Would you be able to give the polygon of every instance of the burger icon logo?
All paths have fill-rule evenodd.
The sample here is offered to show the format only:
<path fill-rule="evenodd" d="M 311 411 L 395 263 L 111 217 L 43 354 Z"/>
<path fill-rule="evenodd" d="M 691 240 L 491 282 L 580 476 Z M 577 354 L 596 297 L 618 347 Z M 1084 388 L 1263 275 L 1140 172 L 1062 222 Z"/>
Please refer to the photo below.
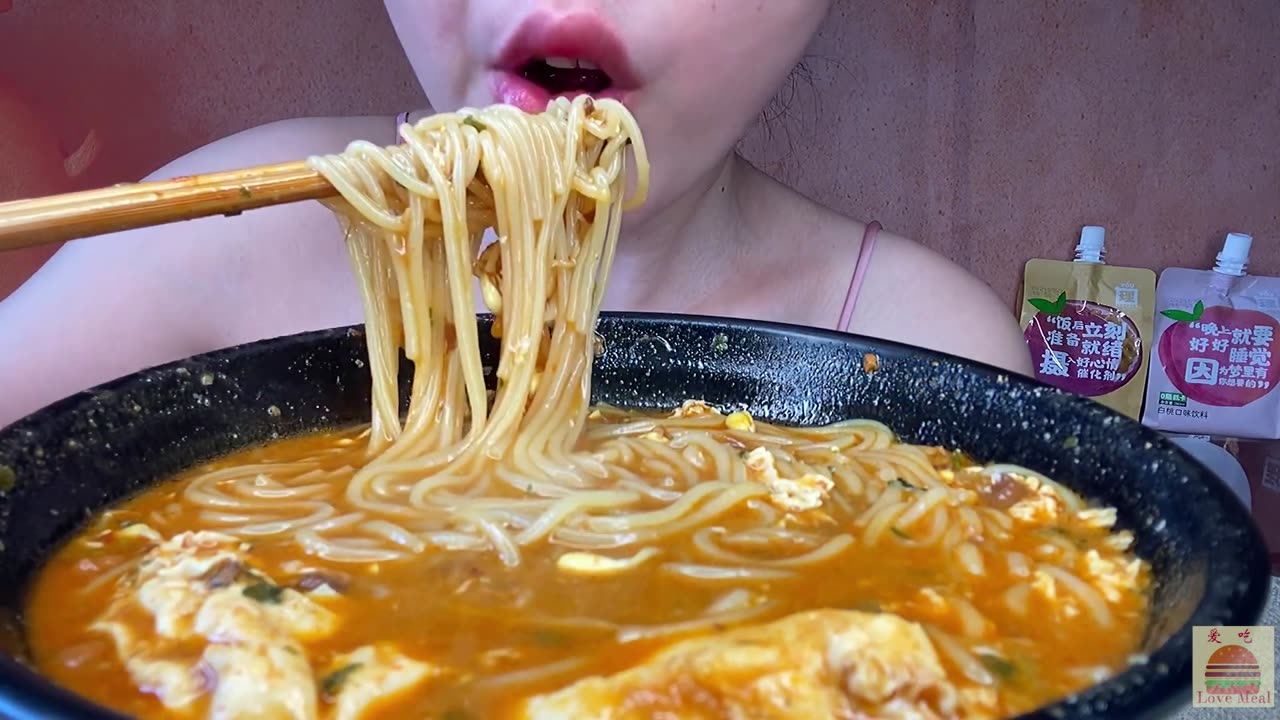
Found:
<path fill-rule="evenodd" d="M 1257 627 L 1196 627 L 1193 647 L 1194 689 L 1193 705 L 1197 707 L 1211 706 L 1244 708 L 1255 707 L 1274 707 L 1274 685 L 1275 663 L 1274 627 L 1261 626 Z"/>
<path fill-rule="evenodd" d="M 1225 645 L 1217 650 L 1211 655 L 1205 668 L 1205 677 L 1206 693 L 1217 695 L 1242 695 L 1251 696 L 1259 694 L 1261 689 L 1261 671 L 1256 657 L 1247 649 L 1239 645 Z"/>

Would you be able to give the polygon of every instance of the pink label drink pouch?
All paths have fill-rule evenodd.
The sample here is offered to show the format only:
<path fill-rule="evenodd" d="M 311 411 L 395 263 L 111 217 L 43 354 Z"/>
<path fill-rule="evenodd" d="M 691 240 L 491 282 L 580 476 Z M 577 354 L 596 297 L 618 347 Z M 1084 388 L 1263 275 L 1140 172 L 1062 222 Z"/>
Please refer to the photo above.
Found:
<path fill-rule="evenodd" d="M 1280 439 L 1280 356 L 1280 278 L 1230 275 L 1215 271 L 1169 268 L 1160 275 L 1156 296 L 1155 350 L 1152 359 L 1143 418 L 1144 424 L 1162 431 L 1253 439 Z"/>

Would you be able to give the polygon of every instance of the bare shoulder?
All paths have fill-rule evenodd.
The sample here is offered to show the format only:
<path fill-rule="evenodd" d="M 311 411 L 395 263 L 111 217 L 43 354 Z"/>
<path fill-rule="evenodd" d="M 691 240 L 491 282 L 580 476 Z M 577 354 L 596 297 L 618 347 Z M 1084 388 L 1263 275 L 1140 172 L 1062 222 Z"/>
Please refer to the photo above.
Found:
<path fill-rule="evenodd" d="M 313 154 L 339 152 L 353 140 L 367 140 L 381 144 L 391 144 L 395 139 L 394 119 L 386 116 L 355 116 L 351 117 L 316 117 L 284 119 L 247 129 L 207 144 L 175 160 L 151 175 L 150 179 L 159 179 L 181 174 L 181 170 L 191 166 L 201 172 L 232 169 L 245 165 L 287 161 Z"/>
<path fill-rule="evenodd" d="M 1025 374 L 1031 371 L 1028 353 L 1011 308 L 984 282 L 949 259 L 917 243 L 897 235 L 882 231 L 879 236 L 856 307 L 852 325 L 857 332 L 962 356 Z"/>
<path fill-rule="evenodd" d="M 331 214 L 317 202 L 254 210 L 235 217 L 216 217 L 69 242 L 32 278 L 0 304 L 0 343 L 20 343 L 25 352 L 0 355 L 0 425 L 49 401 L 142 368 L 235 344 L 359 321 L 360 304 L 339 229 Z M 213 142 L 157 170 L 150 178 L 159 179 L 304 158 L 312 154 L 339 152 L 352 140 L 364 139 L 391 144 L 395 133 L 392 117 L 367 118 L 309 118 L 271 123 Z"/>
<path fill-rule="evenodd" d="M 198 351 L 358 320 L 354 289 L 341 237 L 332 215 L 319 203 L 309 202 L 261 209 L 233 217 L 216 217 L 132 233 L 114 252 L 117 258 L 129 245 L 173 266 L 181 286 L 168 293 L 203 311 L 193 311 L 192 319 L 205 333 L 192 350 Z M 149 178 L 156 179 L 303 159 L 311 155 L 341 152 L 354 139 L 390 144 L 394 138 L 394 119 L 385 116 L 287 119 L 251 128 L 200 148 L 153 173 Z M 107 243 L 84 243 L 86 252 L 111 253 Z"/>

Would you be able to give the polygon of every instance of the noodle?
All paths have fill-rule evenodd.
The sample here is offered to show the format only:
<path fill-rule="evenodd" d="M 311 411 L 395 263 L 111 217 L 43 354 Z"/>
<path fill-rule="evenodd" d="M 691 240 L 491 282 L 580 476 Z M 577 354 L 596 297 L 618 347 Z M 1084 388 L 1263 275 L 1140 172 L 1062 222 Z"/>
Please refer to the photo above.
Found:
<path fill-rule="evenodd" d="M 587 658 L 570 658 L 543 666 L 516 671 L 489 677 L 472 685 L 471 689 L 475 691 L 492 691 L 499 688 L 543 683 L 558 676 L 564 676 L 577 670 L 587 663 Z"/>
<path fill-rule="evenodd" d="M 447 531 L 450 545 L 487 545 L 509 565 L 520 563 L 520 547 L 542 541 L 577 516 L 605 511 L 614 519 L 625 508 L 638 505 L 642 495 L 631 491 L 578 494 L 599 479 L 580 470 L 596 464 L 596 477 L 608 474 L 598 462 L 573 456 L 585 423 L 594 325 L 618 233 L 629 153 L 635 157 L 636 202 L 644 201 L 648 172 L 643 143 L 631 115 L 616 101 L 557 100 L 537 117 L 503 106 L 433 116 L 401 130 L 404 146 L 386 149 L 364 142 L 352 143 L 344 154 L 309 160 L 341 193 L 330 205 L 344 226 L 364 305 L 373 391 L 369 460 L 350 480 L 344 496 L 368 521 L 331 530 L 311 527 L 305 537 L 309 547 L 326 559 L 365 559 L 372 551 L 352 552 L 374 539 L 386 555 L 422 552 L 430 538 Z M 495 314 L 494 334 L 502 337 L 495 392 L 487 392 L 475 316 L 472 273 L 479 277 L 483 298 Z M 501 523 L 485 508 L 489 498 L 506 496 L 505 485 L 555 504 L 508 505 Z M 396 358 L 399 348 L 415 363 L 407 414 L 401 423 Z M 676 497 L 658 519 L 672 519 L 692 505 Z M 675 473 L 689 464 L 650 456 L 647 461 Z M 251 512 L 257 502 L 242 496 L 219 502 Z M 484 234 L 491 227 L 499 239 L 480 252 Z M 417 536 L 407 528 L 426 523 Z M 463 496 L 444 491 L 466 487 Z M 514 535 L 503 525 L 524 528 Z"/>
<path fill-rule="evenodd" d="M 705 631 L 719 625 L 727 625 L 741 623 L 765 616 L 775 607 L 772 603 L 762 603 L 754 606 L 716 613 L 708 612 L 696 619 L 654 626 L 636 627 L 624 627 L 618 631 L 617 642 L 621 644 L 670 638 L 681 635 L 692 634 Z"/>
<path fill-rule="evenodd" d="M 791 574 L 785 571 L 744 567 L 734 567 L 730 568 L 684 563 L 667 563 L 662 566 L 663 570 L 675 576 L 686 578 L 700 583 L 709 582 L 724 582 L 734 584 L 753 581 L 775 581 L 790 578 Z"/>
<path fill-rule="evenodd" d="M 1133 653 L 1146 606 L 1144 565 L 1126 552 L 1134 536 L 1113 531 L 1115 510 L 1088 507 L 1080 497 L 1035 472 L 1006 464 L 979 468 L 959 454 L 903 442 L 878 421 L 850 420 L 821 427 L 784 427 L 692 399 L 665 416 L 590 406 L 595 330 L 631 178 L 636 202 L 643 201 L 649 174 L 643 141 L 629 112 L 617 101 L 557 98 L 540 116 L 501 106 L 439 115 L 399 128 L 404 145 L 388 149 L 357 141 L 341 154 L 308 161 L 340 192 L 329 204 L 343 226 L 363 305 L 371 395 L 369 428 L 264 448 L 198 469 L 156 498 L 140 497 L 134 515 L 107 518 L 98 538 L 65 551 L 90 553 L 55 569 L 71 592 L 49 593 L 31 607 L 39 614 L 72 596 L 84 606 L 125 604 L 127 622 L 151 620 L 128 596 L 148 543 L 194 530 L 216 530 L 255 585 L 214 587 L 220 565 L 190 584 L 236 602 L 310 602 L 316 576 L 343 576 L 323 612 L 342 616 L 344 627 L 308 648 L 315 669 L 330 668 L 334 650 L 393 640 L 442 670 L 398 716 L 447 717 L 450 696 L 480 697 L 479 715 L 523 693 L 645 662 L 663 642 L 826 609 L 895 614 L 932 642 L 953 684 L 969 694 L 1028 709 L 1045 697 L 1079 689 L 1061 677 L 1084 666 L 1108 670 Z M 494 314 L 490 331 L 500 342 L 496 362 L 485 365 L 477 313 L 483 304 Z M 413 363 L 408 393 L 399 384 L 401 353 Z M 157 622 L 118 635 L 151 642 Z M 907 660 L 871 673 L 908 677 Z M 821 646 L 835 648 L 860 636 L 825 637 Z M 1060 648 L 1060 630 L 1086 642 Z M 139 517 L 153 524 L 129 531 L 122 522 Z M 1001 685 L 1020 662 L 1019 686 Z M 59 627 L 43 638 L 73 636 Z"/>

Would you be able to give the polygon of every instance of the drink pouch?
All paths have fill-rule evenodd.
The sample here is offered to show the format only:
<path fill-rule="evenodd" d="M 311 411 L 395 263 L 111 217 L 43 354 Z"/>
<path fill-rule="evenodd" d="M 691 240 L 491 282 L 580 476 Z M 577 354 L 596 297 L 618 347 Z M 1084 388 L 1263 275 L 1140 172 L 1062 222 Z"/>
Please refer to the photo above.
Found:
<path fill-rule="evenodd" d="M 1280 366 L 1274 362 L 1280 330 L 1280 278 L 1227 275 L 1217 271 L 1171 268 L 1162 272 L 1157 289 L 1156 350 L 1150 371 L 1143 423 L 1163 431 L 1254 439 L 1280 439 Z"/>
<path fill-rule="evenodd" d="M 1155 292 L 1155 275 L 1150 269 L 1032 258 L 1025 267 L 1021 322 L 1037 379 L 1057 387 L 1093 399 L 1136 420 L 1141 412 L 1149 351 L 1147 341 L 1152 332 Z"/>

